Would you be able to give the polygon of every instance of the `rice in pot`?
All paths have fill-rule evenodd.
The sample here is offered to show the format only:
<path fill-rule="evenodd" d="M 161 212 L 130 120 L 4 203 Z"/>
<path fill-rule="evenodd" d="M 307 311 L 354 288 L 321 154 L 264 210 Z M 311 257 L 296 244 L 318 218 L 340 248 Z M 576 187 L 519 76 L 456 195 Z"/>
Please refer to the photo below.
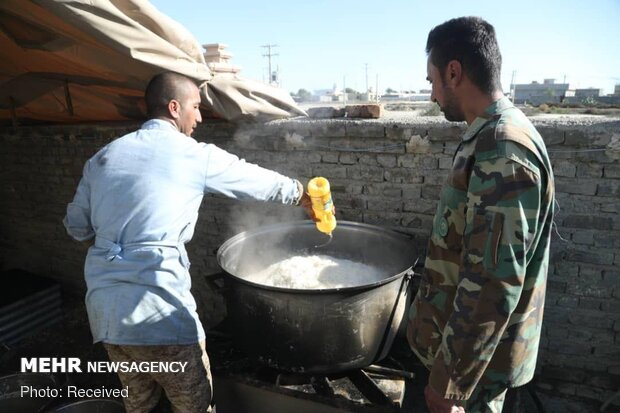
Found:
<path fill-rule="evenodd" d="M 309 256 L 295 256 L 273 264 L 252 276 L 252 281 L 265 285 L 284 288 L 305 289 L 325 289 L 358 286 L 373 283 L 382 279 L 382 272 L 377 268 L 365 264 L 344 259 L 340 259 L 324 255 L 313 255 Z"/>

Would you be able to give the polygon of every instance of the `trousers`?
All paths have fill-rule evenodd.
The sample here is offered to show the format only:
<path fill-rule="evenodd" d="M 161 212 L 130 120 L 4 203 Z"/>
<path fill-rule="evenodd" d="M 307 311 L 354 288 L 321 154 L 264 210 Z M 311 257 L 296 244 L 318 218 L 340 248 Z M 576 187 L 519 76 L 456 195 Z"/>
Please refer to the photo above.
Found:
<path fill-rule="evenodd" d="M 111 361 L 116 362 L 161 362 L 165 363 L 174 362 L 187 362 L 183 372 L 117 372 L 123 387 L 128 387 L 128 397 L 124 397 L 123 400 L 127 413 L 149 413 L 158 403 L 163 391 L 170 402 L 174 413 L 210 413 L 213 390 L 209 359 L 206 350 L 205 341 L 189 345 L 119 345 L 103 343 Z"/>

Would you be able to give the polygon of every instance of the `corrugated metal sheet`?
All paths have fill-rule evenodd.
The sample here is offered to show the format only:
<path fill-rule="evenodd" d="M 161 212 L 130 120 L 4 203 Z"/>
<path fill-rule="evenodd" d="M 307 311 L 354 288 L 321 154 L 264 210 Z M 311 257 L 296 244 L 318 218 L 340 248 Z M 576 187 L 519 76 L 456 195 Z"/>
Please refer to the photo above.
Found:
<path fill-rule="evenodd" d="M 0 342 L 11 347 L 23 339 L 34 334 L 38 331 L 55 323 L 62 319 L 62 301 L 60 287 L 55 281 L 19 270 L 11 270 L 0 273 L 0 280 L 10 280 L 11 287 L 0 292 Z"/>

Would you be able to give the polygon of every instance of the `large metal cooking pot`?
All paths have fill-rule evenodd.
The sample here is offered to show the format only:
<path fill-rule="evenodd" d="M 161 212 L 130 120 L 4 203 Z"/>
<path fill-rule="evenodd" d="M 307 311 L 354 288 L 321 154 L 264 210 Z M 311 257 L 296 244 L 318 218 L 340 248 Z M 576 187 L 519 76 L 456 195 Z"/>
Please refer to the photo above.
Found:
<path fill-rule="evenodd" d="M 49 413 L 124 413 L 125 409 L 122 403 L 116 400 L 108 399 L 89 399 L 69 403 L 58 407 L 53 410 L 49 411 Z"/>
<path fill-rule="evenodd" d="M 59 381 L 52 375 L 37 373 L 18 373 L 0 377 L 0 412 L 37 413 L 54 402 L 53 393 L 49 393 L 50 388 L 54 392 L 59 391 L 60 385 Z M 30 390 L 25 394 L 21 394 L 24 389 Z"/>
<path fill-rule="evenodd" d="M 318 231 L 311 220 L 262 227 L 238 234 L 225 242 L 219 249 L 217 255 L 218 262 L 225 273 L 227 311 L 236 343 L 248 354 L 277 369 L 295 372 L 326 374 L 365 367 L 384 357 L 388 352 L 404 314 L 408 282 L 413 273 L 412 266 L 416 254 L 408 236 L 371 225 L 341 221 L 333 234 L 333 241 L 324 247 L 314 248 L 326 242 L 326 236 Z M 377 282 L 340 288 L 312 289 L 298 289 L 269 286 L 253 281 L 253 275 L 272 264 L 296 255 L 310 255 L 319 254 L 366 264 L 382 269 L 382 276 Z"/>

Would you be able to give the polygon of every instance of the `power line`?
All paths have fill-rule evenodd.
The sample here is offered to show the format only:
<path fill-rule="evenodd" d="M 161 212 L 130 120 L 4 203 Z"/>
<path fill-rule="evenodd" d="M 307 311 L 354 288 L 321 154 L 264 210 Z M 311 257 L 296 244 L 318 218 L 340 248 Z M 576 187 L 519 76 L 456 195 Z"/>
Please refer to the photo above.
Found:
<path fill-rule="evenodd" d="M 272 85 L 273 77 L 271 61 L 272 56 L 276 56 L 280 55 L 276 53 L 272 53 L 272 48 L 278 47 L 278 45 L 276 44 L 269 44 L 265 45 L 260 46 L 267 49 L 267 50 L 266 54 L 263 54 L 263 57 L 268 57 L 268 71 L 269 69 L 268 77 L 269 81 L 267 82 Z"/>

